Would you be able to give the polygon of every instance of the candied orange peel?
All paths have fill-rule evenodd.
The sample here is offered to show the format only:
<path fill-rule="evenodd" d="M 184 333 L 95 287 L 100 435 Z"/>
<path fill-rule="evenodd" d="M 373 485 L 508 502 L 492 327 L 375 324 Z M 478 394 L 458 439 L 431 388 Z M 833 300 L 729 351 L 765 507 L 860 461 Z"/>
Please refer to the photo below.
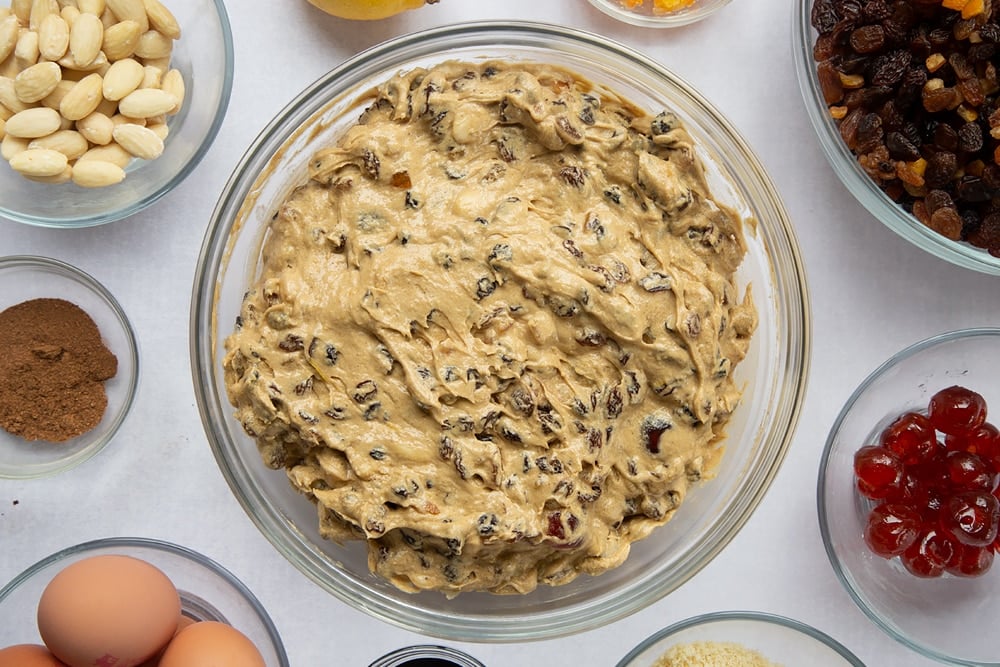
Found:
<path fill-rule="evenodd" d="M 695 0 L 653 0 L 652 7 L 654 14 L 664 14 L 679 10 L 694 4 Z M 645 0 L 621 0 L 622 5 L 630 9 L 640 8 L 645 2 Z M 946 0 L 950 2 L 956 0 Z"/>
<path fill-rule="evenodd" d="M 978 15 L 984 13 L 986 9 L 984 0 L 942 0 L 941 5 L 946 8 L 961 12 L 961 17 L 967 19 Z"/>

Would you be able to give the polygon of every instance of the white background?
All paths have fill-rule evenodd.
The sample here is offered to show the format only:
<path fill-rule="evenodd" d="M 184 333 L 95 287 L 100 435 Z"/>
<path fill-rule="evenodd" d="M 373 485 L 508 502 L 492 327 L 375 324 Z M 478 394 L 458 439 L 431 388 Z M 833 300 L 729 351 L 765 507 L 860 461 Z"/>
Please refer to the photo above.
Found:
<path fill-rule="evenodd" d="M 229 0 L 228 6 L 235 42 L 235 82 L 227 119 L 207 156 L 187 180 L 148 211 L 102 227 L 73 231 L 37 229 L 0 219 L 0 254 L 41 254 L 67 261 L 94 275 L 117 296 L 132 321 L 140 341 L 141 373 L 138 401 L 115 441 L 96 458 L 58 477 L 28 482 L 0 481 L 0 581 L 7 581 L 42 557 L 72 544 L 112 535 L 154 537 L 182 544 L 217 560 L 244 581 L 268 609 L 279 630 L 293 666 L 334 665 L 362 667 L 389 650 L 429 640 L 364 616 L 315 586 L 276 553 L 241 510 L 221 476 L 207 444 L 194 399 L 189 362 L 188 314 L 195 264 L 210 213 L 235 164 L 263 126 L 304 87 L 351 55 L 386 39 L 421 28 L 476 19 L 514 19 L 546 21 L 597 32 L 647 53 L 692 83 L 732 121 L 756 151 L 783 196 L 800 243 L 810 289 L 814 338 L 808 392 L 792 448 L 768 495 L 737 538 L 696 577 L 657 604 L 605 628 L 562 639 L 518 645 L 455 645 L 493 667 L 520 665 L 611 665 L 647 635 L 687 616 L 718 610 L 749 609 L 778 613 L 812 624 L 844 643 L 871 667 L 932 665 L 880 632 L 856 607 L 838 583 L 823 551 L 815 511 L 815 479 L 822 445 L 839 408 L 859 382 L 889 355 L 924 337 L 955 328 L 1000 324 L 999 279 L 958 268 L 911 246 L 874 220 L 842 187 L 827 164 L 806 117 L 792 62 L 791 35 L 792 8 L 789 0 L 737 0 L 700 24 L 668 31 L 638 28 L 613 21 L 582 0 L 451 0 L 378 23 L 353 23 L 325 16 L 300 0 Z"/>

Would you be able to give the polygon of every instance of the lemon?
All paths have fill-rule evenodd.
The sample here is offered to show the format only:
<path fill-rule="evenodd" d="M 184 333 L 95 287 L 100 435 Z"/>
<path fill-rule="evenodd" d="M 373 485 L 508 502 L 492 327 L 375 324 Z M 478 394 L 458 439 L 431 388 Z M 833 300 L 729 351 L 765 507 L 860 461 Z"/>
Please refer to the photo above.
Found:
<path fill-rule="evenodd" d="M 347 19 L 364 20 L 373 20 L 386 18 L 407 10 L 415 9 L 438 1 L 436 0 L 306 0 L 311 4 L 331 15 Z"/>

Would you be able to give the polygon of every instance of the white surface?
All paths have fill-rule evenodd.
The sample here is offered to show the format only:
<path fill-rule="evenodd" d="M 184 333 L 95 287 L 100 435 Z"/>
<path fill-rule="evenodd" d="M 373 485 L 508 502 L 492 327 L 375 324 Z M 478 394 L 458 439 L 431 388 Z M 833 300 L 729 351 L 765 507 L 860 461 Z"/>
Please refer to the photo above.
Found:
<path fill-rule="evenodd" d="M 476 19 L 520 19 L 552 22 L 597 32 L 644 51 L 691 82 L 739 128 L 771 173 L 797 229 L 811 293 L 814 330 L 810 383 L 798 430 L 786 462 L 761 506 L 737 538 L 705 569 L 679 590 L 642 612 L 600 630 L 557 640 L 518 645 L 455 645 L 492 667 L 515 665 L 612 665 L 644 637 L 672 622 L 711 610 L 748 609 L 775 612 L 812 624 L 843 642 L 871 667 L 933 665 L 885 636 L 859 611 L 835 579 L 822 548 L 815 511 L 815 480 L 822 444 L 838 410 L 855 386 L 891 353 L 926 336 L 954 328 L 1000 324 L 999 279 L 958 268 L 914 248 L 887 230 L 851 199 L 829 168 L 807 121 L 791 62 L 791 8 L 787 0 L 737 0 L 700 24 L 669 31 L 642 29 L 614 22 L 582 0 L 452 0 L 370 25 L 325 17 L 301 0 L 232 0 L 228 3 L 236 50 L 235 86 L 227 119 L 208 156 L 182 185 L 145 213 L 102 227 L 69 232 L 31 228 L 0 219 L 0 254 L 43 254 L 73 263 L 101 280 L 120 300 L 138 332 L 141 355 L 140 393 L 133 411 L 116 440 L 96 458 L 65 475 L 33 482 L 0 481 L 0 581 L 6 581 L 45 555 L 74 543 L 111 535 L 148 536 L 180 543 L 214 558 L 241 578 L 264 603 L 282 634 L 292 666 L 335 665 L 362 667 L 393 648 L 436 641 L 398 630 L 351 609 L 311 583 L 278 554 L 245 516 L 224 482 L 207 445 L 194 399 L 189 365 L 188 314 L 195 263 L 209 216 L 228 175 L 258 132 L 301 89 L 347 57 L 385 39 L 425 27 Z M 0 644 L 19 641 L 0 630 Z"/>

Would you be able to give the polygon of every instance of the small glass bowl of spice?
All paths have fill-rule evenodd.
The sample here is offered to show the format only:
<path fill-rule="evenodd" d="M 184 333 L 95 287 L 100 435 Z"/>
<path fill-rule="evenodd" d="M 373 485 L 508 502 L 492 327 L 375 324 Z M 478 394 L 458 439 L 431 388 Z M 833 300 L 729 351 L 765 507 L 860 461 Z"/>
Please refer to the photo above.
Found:
<path fill-rule="evenodd" d="M 913 0 L 907 3 L 884 0 L 795 0 L 795 65 L 808 112 L 830 166 L 854 197 L 885 225 L 922 249 L 966 268 L 1000 276 L 1000 46 L 1000 6 L 992 0 Z"/>
<path fill-rule="evenodd" d="M 710 613 L 683 620 L 659 631 L 642 642 L 620 661 L 616 667 L 691 667 L 697 665 L 746 665 L 756 667 L 795 667 L 799 665 L 814 667 L 864 667 L 864 663 L 832 637 L 804 623 L 785 617 L 761 612 L 745 611 L 728 611 Z"/>
<path fill-rule="evenodd" d="M 93 457 L 112 439 L 131 408 L 138 381 L 138 354 L 134 331 L 120 305 L 104 286 L 79 269 L 57 260 L 31 256 L 0 257 L 0 396 L 0 478 L 37 478 L 67 470 Z"/>
<path fill-rule="evenodd" d="M 732 0 L 589 0 L 591 4 L 606 14 L 623 22 L 642 27 L 661 28 L 677 27 L 690 24 L 705 18 L 728 4 Z"/>

